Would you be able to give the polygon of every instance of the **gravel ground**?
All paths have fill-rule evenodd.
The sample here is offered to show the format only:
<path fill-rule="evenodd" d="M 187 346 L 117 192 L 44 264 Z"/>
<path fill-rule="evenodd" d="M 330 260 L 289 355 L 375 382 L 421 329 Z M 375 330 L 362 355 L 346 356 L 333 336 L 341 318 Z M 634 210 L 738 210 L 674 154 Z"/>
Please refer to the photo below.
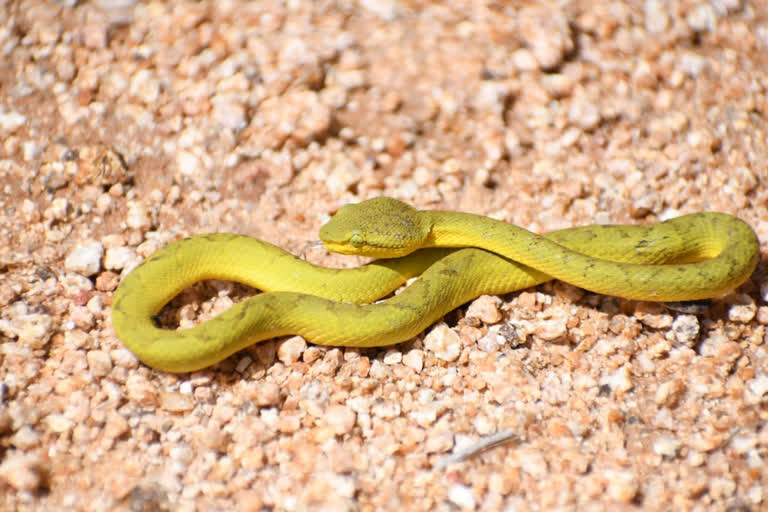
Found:
<path fill-rule="evenodd" d="M 233 231 L 257 236 L 297 254 L 341 204 L 386 194 L 425 208 L 466 210 L 499 218 L 538 232 L 591 223 L 643 223 L 708 209 L 738 214 L 768 241 L 768 95 L 768 8 L 759 0 L 444 2 L 405 0 L 158 2 L 119 0 L 39 2 L 0 2 L 0 508 L 7 510 L 688 510 L 766 510 L 768 506 L 768 280 L 763 262 L 749 282 L 694 314 L 585 292 L 559 282 L 502 297 L 482 297 L 417 338 L 390 349 L 316 348 L 298 337 L 261 343 L 208 370 L 176 376 L 143 367 L 113 334 L 109 315 L 112 294 L 124 273 L 165 243 L 196 232 Z M 171 312 L 181 326 L 207 319 L 250 293 L 230 283 L 207 283 L 185 292 Z M 354 265 L 360 262 L 314 249 L 308 257 L 319 264 Z"/>

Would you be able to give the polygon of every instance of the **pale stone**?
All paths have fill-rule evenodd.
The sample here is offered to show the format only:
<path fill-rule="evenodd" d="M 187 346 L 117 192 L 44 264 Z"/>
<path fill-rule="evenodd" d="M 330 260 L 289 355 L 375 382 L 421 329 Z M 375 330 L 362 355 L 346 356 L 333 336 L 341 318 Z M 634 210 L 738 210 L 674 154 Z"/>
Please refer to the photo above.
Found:
<path fill-rule="evenodd" d="M 457 333 L 451 329 L 444 323 L 440 323 L 434 327 L 424 339 L 424 345 L 426 349 L 434 353 L 437 358 L 449 362 L 456 361 L 461 353 L 461 341 Z"/>
<path fill-rule="evenodd" d="M 65 261 L 65 268 L 70 271 L 79 273 L 85 276 L 91 276 L 99 272 L 101 268 L 101 259 L 104 254 L 104 246 L 99 242 L 92 242 L 85 245 L 76 247 L 67 257 Z"/>

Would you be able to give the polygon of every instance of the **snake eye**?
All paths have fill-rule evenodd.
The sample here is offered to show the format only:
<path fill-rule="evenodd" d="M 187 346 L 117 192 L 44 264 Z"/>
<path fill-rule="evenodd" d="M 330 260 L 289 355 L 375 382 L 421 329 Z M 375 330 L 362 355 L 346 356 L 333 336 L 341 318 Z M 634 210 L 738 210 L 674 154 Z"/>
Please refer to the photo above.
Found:
<path fill-rule="evenodd" d="M 353 247 L 358 248 L 359 248 L 364 245 L 364 238 L 358 233 L 354 233 L 349 237 L 349 242 Z"/>

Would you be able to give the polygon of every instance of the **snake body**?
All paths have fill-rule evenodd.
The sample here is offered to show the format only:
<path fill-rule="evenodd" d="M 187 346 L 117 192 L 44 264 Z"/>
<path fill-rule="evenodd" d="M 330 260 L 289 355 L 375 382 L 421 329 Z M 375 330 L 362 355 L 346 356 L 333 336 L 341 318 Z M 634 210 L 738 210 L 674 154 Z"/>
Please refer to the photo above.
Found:
<path fill-rule="evenodd" d="M 743 283 L 753 272 L 759 256 L 759 244 L 753 230 L 741 220 L 728 214 L 708 212 L 688 215 L 647 226 L 597 225 L 572 228 L 539 235 L 507 223 L 469 213 L 419 210 L 394 199 L 382 197 L 343 207 L 319 232 L 326 247 L 336 252 L 389 258 L 351 269 L 332 269 L 314 266 L 262 240 L 227 233 L 195 236 L 169 244 L 145 260 L 122 281 L 113 298 L 112 323 L 119 338 L 145 364 L 164 371 L 185 372 L 207 367 L 258 341 L 295 333 L 316 344 L 364 347 L 391 345 L 412 338 L 451 310 L 482 294 L 499 294 L 519 290 L 556 278 L 595 292 L 642 300 L 670 301 L 693 300 L 717 296 Z M 205 279 L 234 280 L 266 292 L 242 301 L 216 317 L 191 329 L 172 330 L 156 327 L 154 317 L 163 306 L 187 286 Z M 366 304 L 387 295 L 411 277 L 420 276 L 401 293 L 375 304 Z"/>

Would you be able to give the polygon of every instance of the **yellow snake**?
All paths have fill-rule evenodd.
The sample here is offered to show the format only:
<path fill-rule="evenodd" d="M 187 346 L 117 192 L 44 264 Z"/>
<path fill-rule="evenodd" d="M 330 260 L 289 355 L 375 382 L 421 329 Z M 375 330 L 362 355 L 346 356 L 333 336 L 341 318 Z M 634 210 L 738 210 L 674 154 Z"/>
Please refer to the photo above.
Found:
<path fill-rule="evenodd" d="M 717 296 L 743 283 L 752 274 L 759 257 L 759 243 L 751 227 L 731 214 L 697 213 L 646 226 L 586 226 L 537 235 L 510 224 L 474 214 L 442 211 L 421 211 L 394 199 L 382 197 L 343 207 L 319 232 L 326 248 L 342 253 L 394 258 L 351 269 L 331 269 L 314 266 L 266 242 L 234 233 L 201 235 L 174 242 L 150 256 L 124 279 L 113 297 L 112 320 L 118 337 L 142 362 L 154 368 L 172 372 L 193 371 L 215 363 L 254 342 L 295 333 L 316 344 L 361 347 L 392 345 L 412 338 L 449 311 L 482 294 L 499 294 L 521 289 L 555 278 L 594 292 L 641 300 L 670 301 L 693 300 Z M 154 317 L 167 302 L 192 283 L 207 279 L 238 281 L 266 292 L 242 301 L 216 317 L 193 328 L 177 330 L 156 327 Z M 420 277 L 395 296 L 375 304 L 366 304 L 387 295 L 413 276 Z"/>

